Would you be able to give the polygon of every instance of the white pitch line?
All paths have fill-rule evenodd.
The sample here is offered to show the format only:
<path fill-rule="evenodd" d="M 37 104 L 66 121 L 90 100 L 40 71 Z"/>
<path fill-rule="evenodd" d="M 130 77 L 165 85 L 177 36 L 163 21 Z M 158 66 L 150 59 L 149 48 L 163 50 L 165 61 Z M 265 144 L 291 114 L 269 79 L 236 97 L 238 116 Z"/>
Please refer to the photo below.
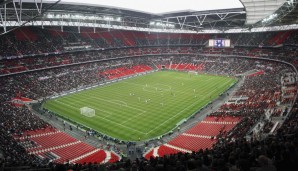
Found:
<path fill-rule="evenodd" d="M 88 98 L 85 99 L 96 99 L 104 101 L 115 104 L 119 105 L 120 104 L 112 101 L 113 100 L 108 100 L 97 97 L 92 97 Z M 128 108 L 129 108 L 143 112 L 147 112 L 145 111 L 144 110 L 129 106 L 128 104 L 127 106 L 124 106 Z"/>
<path fill-rule="evenodd" d="M 143 87 L 142 90 L 150 93 L 160 93 L 160 91 L 157 92 L 156 90 L 151 90 L 153 91 L 144 89 L 149 87 Z"/>
<path fill-rule="evenodd" d="M 145 113 L 147 112 L 145 111 L 141 113 L 132 117 L 127 120 L 126 120 L 120 124 L 123 124 L 139 116 L 144 114 Z"/>
<path fill-rule="evenodd" d="M 53 100 L 64 105 L 72 108 L 77 110 L 81 110 L 78 108 L 73 106 L 60 101 L 57 99 Z"/>
<path fill-rule="evenodd" d="M 198 102 L 198 100 L 196 101 L 190 105 L 179 112 L 170 118 L 166 120 L 156 127 L 148 132 L 146 133 L 148 134 L 155 130 L 161 126 L 165 123 L 167 122 L 178 115 L 182 112 L 191 107 Z M 218 89 L 215 89 L 209 93 L 205 96 L 206 97 L 202 99 L 205 99 L 211 94 Z M 221 87 L 222 87 L 231 82 L 232 81 L 228 81 L 228 82 L 222 85 Z"/>
<path fill-rule="evenodd" d="M 127 106 L 127 103 L 123 101 L 119 100 L 111 100 L 109 101 L 119 102 L 123 104 L 125 106 Z"/>
<path fill-rule="evenodd" d="M 155 88 L 161 88 L 159 87 L 152 86 L 148 85 L 150 86 L 146 87 L 146 85 L 134 83 L 127 82 L 123 81 L 123 83 L 135 85 L 144 87 L 142 89 L 142 90 L 147 92 L 154 93 L 160 93 L 160 91 L 156 91 L 156 89 L 152 90 L 153 91 L 149 90 L 146 90 L 146 88 L 150 88 L 150 87 Z M 187 93 L 184 91 L 180 91 L 174 90 L 174 92 L 179 93 Z M 168 92 L 172 90 L 170 89 L 161 89 L 164 91 L 168 91 Z M 161 85 L 165 85 L 165 84 L 159 84 Z M 172 87 L 171 86 L 167 85 L 166 86 Z M 158 84 L 160 83 L 156 83 Z"/>
<path fill-rule="evenodd" d="M 142 88 L 144 89 L 146 87 L 156 88 L 165 90 L 166 91 L 170 91 L 171 90 L 171 86 L 164 84 L 157 83 L 152 85 L 148 85 L 148 86 L 142 84 L 132 83 L 124 81 L 123 82 L 123 83 L 135 85 L 144 87 Z M 167 87 L 169 88 L 162 88 L 156 85 L 168 86 Z"/>
<path fill-rule="evenodd" d="M 169 87 L 166 89 L 171 89 L 172 87 L 171 86 L 164 84 L 156 83 L 152 85 L 156 86 L 157 84 L 157 88 L 159 88 L 158 85 Z"/>

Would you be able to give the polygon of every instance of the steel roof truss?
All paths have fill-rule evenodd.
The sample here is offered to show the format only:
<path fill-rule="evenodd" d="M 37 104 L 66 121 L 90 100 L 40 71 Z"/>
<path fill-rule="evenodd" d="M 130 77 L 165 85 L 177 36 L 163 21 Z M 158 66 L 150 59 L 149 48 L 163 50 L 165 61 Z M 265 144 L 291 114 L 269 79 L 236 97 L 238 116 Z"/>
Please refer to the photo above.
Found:
<path fill-rule="evenodd" d="M 5 2 L 3 6 L 4 6 L 4 14 L 3 16 L 0 8 L 0 14 L 2 26 L 4 30 L 4 33 L 8 32 L 7 31 L 6 27 L 7 29 L 7 24 L 6 26 L 7 22 L 7 10 L 6 12 L 7 6 Z"/>
<path fill-rule="evenodd" d="M 1 11 L 2 11 L 0 8 L 0 14 L 1 22 L 1 26 L 3 27 L 5 34 L 6 32 L 6 12 L 5 11 L 7 10 L 4 10 L 4 16 L 2 16 L 2 12 Z M 6 4 L 5 7 L 6 9 Z"/>
<path fill-rule="evenodd" d="M 176 17 L 180 26 L 180 30 L 181 28 L 182 30 L 185 23 L 187 17 L 185 16 L 183 17 Z M 182 20 L 183 18 L 183 23 L 180 22 L 180 18 Z"/>
<path fill-rule="evenodd" d="M 34 0 L 34 2 L 36 6 L 36 8 L 39 14 L 41 14 L 42 8 L 43 0 L 40 0 L 40 6 L 38 6 L 38 4 L 36 0 Z"/>
<path fill-rule="evenodd" d="M 228 13 L 224 14 L 215 14 L 221 19 L 219 20 L 224 20 L 227 16 L 228 15 L 230 14 Z"/>
<path fill-rule="evenodd" d="M 202 18 L 202 16 L 196 16 L 197 19 L 200 24 L 200 26 L 203 25 L 204 22 L 207 16 L 208 15 L 202 15 L 205 17 Z M 202 19 L 200 19 L 201 17 Z"/>
<path fill-rule="evenodd" d="M 20 23 L 22 20 L 22 0 L 18 1 L 20 2 L 13 1 L 14 10 L 16 15 L 17 21 Z M 16 3 L 18 3 L 20 7 L 18 8 L 16 8 Z"/>

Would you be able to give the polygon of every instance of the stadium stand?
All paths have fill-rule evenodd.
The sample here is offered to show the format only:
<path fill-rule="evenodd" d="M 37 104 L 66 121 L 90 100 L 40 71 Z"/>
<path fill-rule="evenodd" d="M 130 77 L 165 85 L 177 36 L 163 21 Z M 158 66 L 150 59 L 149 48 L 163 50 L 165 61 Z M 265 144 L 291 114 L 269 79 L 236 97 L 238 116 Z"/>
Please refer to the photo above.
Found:
<path fill-rule="evenodd" d="M 273 47 L 276 45 L 293 45 L 297 44 L 295 37 L 297 31 L 287 31 L 271 32 L 269 33 L 265 32 L 229 34 L 202 35 L 174 34 L 165 33 L 157 34 L 151 34 L 139 32 L 127 31 L 114 31 L 106 32 L 106 30 L 98 30 L 94 33 L 83 29 L 81 33 L 78 33 L 70 27 L 66 27 L 63 32 L 60 31 L 54 28 L 42 29 L 31 27 L 15 29 L 13 32 L 1 37 L 0 41 L 3 46 L 12 48 L 11 49 L 0 54 L 2 57 L 21 56 L 33 54 L 56 53 L 60 53 L 64 51 L 74 50 L 75 47 L 83 47 L 75 50 L 82 50 L 86 47 L 93 49 L 100 48 L 127 47 L 140 47 L 157 45 L 161 46 L 178 45 L 197 45 L 202 46 L 210 38 L 214 38 L 218 37 L 225 38 L 230 38 L 236 49 L 240 48 L 242 52 L 249 51 L 252 53 L 261 53 L 269 50 L 258 48 L 260 46 L 269 47 Z M 222 49 L 210 49 L 206 48 L 205 51 L 212 53 L 222 52 Z M 184 53 L 188 51 L 188 47 L 182 47 L 178 50 Z M 224 52 L 232 50 L 230 49 L 224 49 Z M 137 46 L 135 42 L 143 42 L 141 43 L 137 43 Z M 245 46 L 245 49 L 241 48 Z"/>
<path fill-rule="evenodd" d="M 286 47 L 277 49 L 273 48 L 266 49 L 261 47 L 283 44 L 290 45 L 297 44 L 297 30 L 265 33 L 245 33 L 216 35 L 208 34 L 172 34 L 168 33 L 152 34 L 141 32 L 115 30 L 115 31 L 98 30 L 94 33 L 86 32 L 77 33 L 66 27 L 63 33 L 56 28 L 42 29 L 31 27 L 23 27 L 0 37 L 0 45 L 8 48 L 0 50 L 1 59 L 0 64 L 0 108 L 1 116 L 0 133 L 1 151 L 5 157 L 0 163 L 9 166 L 39 165 L 46 158 L 56 164 L 45 166 L 52 169 L 61 167 L 71 169 L 104 166 L 110 170 L 137 168 L 141 170 L 161 167 L 165 170 L 182 167 L 187 168 L 194 164 L 198 168 L 203 167 L 208 170 L 222 170 L 236 168 L 243 170 L 260 166 L 258 162 L 273 163 L 277 170 L 294 170 L 298 168 L 297 162 L 297 102 L 294 101 L 297 94 L 296 82 L 290 80 L 295 77 L 291 68 L 284 64 L 272 61 L 259 60 L 258 57 L 280 60 L 290 62 L 297 67 L 297 49 Z M 221 75 L 229 75 L 244 74 L 253 70 L 245 79 L 243 85 L 233 94 L 231 99 L 196 125 L 168 142 L 150 150 L 142 161 L 117 161 L 121 158 L 116 153 L 98 149 L 76 139 L 56 129 L 38 117 L 27 106 L 13 106 L 11 100 L 16 97 L 24 97 L 35 100 L 75 89 L 89 86 L 105 80 L 114 79 L 162 68 L 163 65 L 168 69 L 186 71 L 190 70 Z M 209 38 L 228 37 L 236 44 L 234 49 L 215 49 L 202 47 Z M 242 138 L 262 121 L 264 124 L 262 132 L 267 133 L 273 131 L 277 134 L 260 141 L 257 133 L 252 132 L 251 141 Z M 278 116 L 288 116 L 282 125 L 272 121 L 270 118 Z M 68 48 L 80 47 L 91 46 L 90 49 L 70 53 Z M 234 57 L 224 58 L 220 55 L 237 55 L 255 57 L 254 59 L 247 59 Z M 279 104 L 286 105 L 295 104 L 291 110 L 280 107 Z M 106 50 L 93 50 L 97 48 L 111 48 Z M 203 54 L 212 54 L 217 56 L 210 57 Z M 264 113 L 269 112 L 269 120 Z M 76 163 L 63 165 L 65 162 Z M 106 165 L 102 163 L 115 163 Z"/>

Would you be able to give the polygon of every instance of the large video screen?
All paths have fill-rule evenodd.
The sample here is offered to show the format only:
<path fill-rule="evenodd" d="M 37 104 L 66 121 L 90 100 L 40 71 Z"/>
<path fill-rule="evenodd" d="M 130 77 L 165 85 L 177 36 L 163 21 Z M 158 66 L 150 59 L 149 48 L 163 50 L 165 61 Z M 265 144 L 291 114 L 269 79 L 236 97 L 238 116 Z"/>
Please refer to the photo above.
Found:
<path fill-rule="evenodd" d="M 230 39 L 209 39 L 209 47 L 217 47 L 219 48 L 230 47 Z"/>

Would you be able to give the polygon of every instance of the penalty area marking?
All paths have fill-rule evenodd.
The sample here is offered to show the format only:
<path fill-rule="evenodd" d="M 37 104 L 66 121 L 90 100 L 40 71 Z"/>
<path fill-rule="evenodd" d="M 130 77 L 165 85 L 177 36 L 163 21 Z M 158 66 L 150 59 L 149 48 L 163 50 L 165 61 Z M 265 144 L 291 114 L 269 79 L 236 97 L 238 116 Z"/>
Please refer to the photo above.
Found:
<path fill-rule="evenodd" d="M 76 107 L 65 103 L 60 101 L 57 99 L 55 101 L 62 104 L 72 108 L 75 109 L 79 110 L 80 112 L 80 109 Z M 104 109 L 100 109 L 96 107 L 93 106 L 89 108 L 93 108 L 102 112 L 108 113 L 109 114 L 113 114 L 111 112 L 103 110 Z M 97 114 L 96 116 L 98 116 Z M 103 118 L 105 118 L 104 116 Z"/>
<path fill-rule="evenodd" d="M 139 133 L 147 135 L 148 134 L 141 131 L 137 130 L 122 124 L 116 122 L 105 118 L 106 117 L 102 117 L 97 115 L 95 117 L 103 118 L 101 119 L 117 124 L 115 125 L 119 125 L 128 129 L 132 130 L 136 132 L 140 132 Z M 77 110 L 81 110 L 80 109 L 76 107 L 62 102 L 57 100 L 58 99 L 54 100 L 57 101 L 57 102 L 72 108 Z"/>
<path fill-rule="evenodd" d="M 120 102 L 122 102 L 126 104 L 126 106 L 124 106 L 132 109 L 141 111 L 142 112 L 132 117 L 127 120 L 123 121 L 125 122 L 120 123 L 121 125 L 141 115 L 142 115 L 147 112 L 147 111 L 140 109 L 132 107 L 127 105 L 128 104 L 122 101 Z M 112 101 L 119 101 L 121 100 L 106 100 L 101 98 L 93 97 L 89 97 L 92 98 L 98 99 L 112 103 L 115 103 Z"/>
<path fill-rule="evenodd" d="M 121 125 L 141 115 L 142 115 L 147 112 L 147 111 L 140 109 L 132 107 L 127 105 L 128 104 L 124 102 L 119 100 L 108 100 L 96 97 L 91 97 L 87 99 L 93 99 L 91 98 L 95 99 L 99 99 L 103 101 L 108 101 L 106 102 L 114 103 L 114 104 L 116 103 L 112 101 L 118 101 L 126 104 L 126 106 L 124 106 L 132 109 L 141 111 L 142 112 L 132 117 L 127 120 L 123 121 L 125 122 L 120 123 Z M 117 103 L 115 104 L 120 104 L 118 103 Z"/>

